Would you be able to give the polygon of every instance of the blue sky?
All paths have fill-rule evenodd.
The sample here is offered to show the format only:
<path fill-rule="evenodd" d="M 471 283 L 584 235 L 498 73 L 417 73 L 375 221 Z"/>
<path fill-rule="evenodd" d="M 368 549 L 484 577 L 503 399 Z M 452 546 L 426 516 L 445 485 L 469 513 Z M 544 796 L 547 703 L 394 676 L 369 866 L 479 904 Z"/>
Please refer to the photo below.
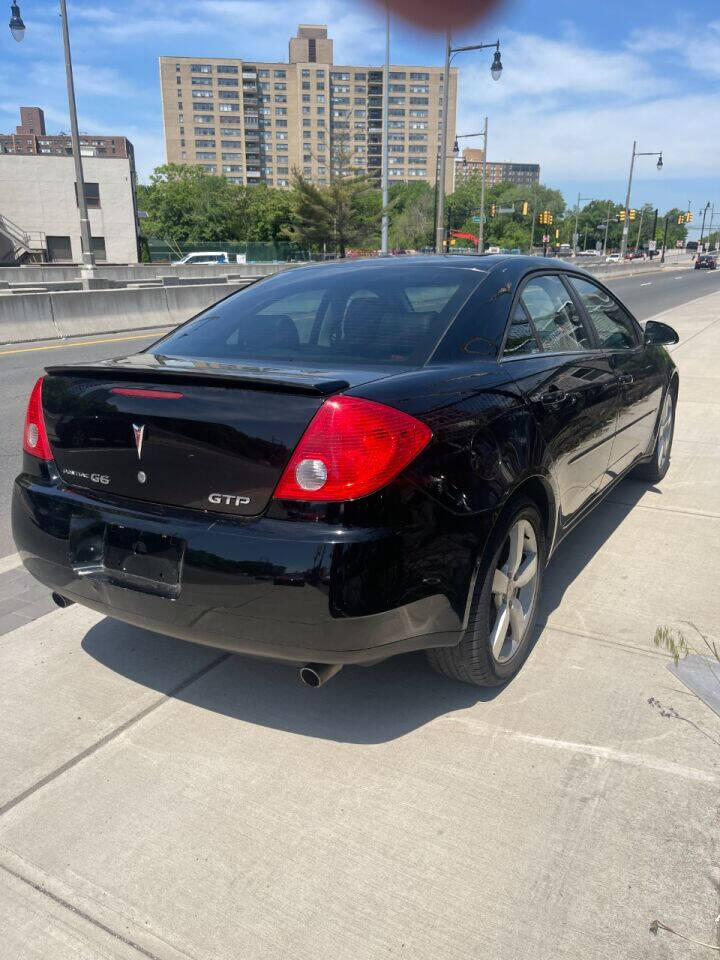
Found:
<path fill-rule="evenodd" d="M 541 163 L 543 182 L 562 190 L 569 202 L 578 194 L 622 199 L 633 138 L 642 150 L 664 150 L 665 167 L 659 175 L 650 157 L 639 160 L 632 204 L 649 201 L 663 208 L 690 203 L 696 211 L 709 200 L 720 206 L 720 6 L 713 0 L 700 0 L 686 6 L 666 0 L 635 3 L 606 0 L 600 3 L 559 0 L 543 4 L 533 0 L 499 3 L 491 17 L 455 34 L 457 44 L 501 40 L 505 71 L 499 84 L 489 78 L 489 52 L 462 54 L 455 62 L 460 69 L 459 132 L 478 131 L 487 112 L 490 126 L 490 159 Z M 287 42 L 299 21 L 328 23 L 338 63 L 380 63 L 383 55 L 383 13 L 367 0 L 272 0 L 122 0 L 71 1 L 70 17 L 81 129 L 90 132 L 124 134 L 134 141 L 141 179 L 164 160 L 157 59 L 159 55 L 226 56 L 281 60 L 287 58 Z M 67 128 L 60 24 L 50 0 L 19 0 L 27 31 L 23 44 L 15 44 L 6 27 L 0 30 L 0 130 L 14 130 L 19 103 L 43 106 L 50 130 Z M 421 32 L 394 18 L 392 26 L 392 60 L 399 63 L 442 63 L 443 37 Z"/>

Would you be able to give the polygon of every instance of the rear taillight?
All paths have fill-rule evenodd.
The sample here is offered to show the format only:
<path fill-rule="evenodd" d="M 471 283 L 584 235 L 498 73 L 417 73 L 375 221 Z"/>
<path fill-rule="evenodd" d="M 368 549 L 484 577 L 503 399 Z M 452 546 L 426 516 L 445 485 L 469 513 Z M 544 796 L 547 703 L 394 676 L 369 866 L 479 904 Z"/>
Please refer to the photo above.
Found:
<path fill-rule="evenodd" d="M 52 454 L 47 435 L 42 406 L 42 388 L 44 377 L 39 377 L 32 391 L 28 402 L 23 435 L 23 448 L 26 453 L 41 460 L 48 461 L 52 460 Z"/>
<path fill-rule="evenodd" d="M 355 499 L 376 492 L 395 477 L 415 458 L 431 439 L 433 433 L 426 425 L 405 413 L 370 400 L 341 396 L 326 401 L 314 416 L 285 469 L 274 494 L 275 499 L 338 501 Z"/>

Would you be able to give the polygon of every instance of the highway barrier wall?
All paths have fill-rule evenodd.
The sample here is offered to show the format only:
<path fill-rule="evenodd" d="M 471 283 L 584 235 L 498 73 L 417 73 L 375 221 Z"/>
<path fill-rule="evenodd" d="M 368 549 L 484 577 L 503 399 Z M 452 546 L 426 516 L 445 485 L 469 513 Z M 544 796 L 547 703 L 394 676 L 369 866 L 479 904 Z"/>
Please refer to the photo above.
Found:
<path fill-rule="evenodd" d="M 175 325 L 183 322 L 224 297 L 248 285 L 249 281 L 238 281 L 230 283 L 161 287 L 148 287 L 102 290 L 18 294 L 0 297 L 0 343 L 9 343 L 92 334 L 110 333 Z"/>
<path fill-rule="evenodd" d="M 101 279 L 124 281 L 140 281 L 167 276 L 175 276 L 189 278 L 235 275 L 246 277 L 256 277 L 268 275 L 300 265 L 299 263 L 211 264 L 201 264 L 172 266 L 167 263 L 155 263 L 151 264 L 121 265 L 96 265 L 92 276 Z M 31 264 L 23 266 L 0 267 L 0 283 L 63 281 L 78 280 L 81 276 L 81 267 L 77 265 Z"/>

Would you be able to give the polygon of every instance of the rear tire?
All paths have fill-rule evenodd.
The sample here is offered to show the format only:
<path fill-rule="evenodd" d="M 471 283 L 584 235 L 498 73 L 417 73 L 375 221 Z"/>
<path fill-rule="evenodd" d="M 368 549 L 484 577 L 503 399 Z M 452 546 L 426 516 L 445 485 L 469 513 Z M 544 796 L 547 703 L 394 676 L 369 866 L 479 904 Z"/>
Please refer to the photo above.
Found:
<path fill-rule="evenodd" d="M 651 483 L 658 483 L 666 476 L 670 464 L 672 445 L 674 434 L 676 392 L 671 384 L 666 392 L 661 409 L 658 433 L 650 461 L 638 465 L 633 472 L 635 476 Z"/>
<path fill-rule="evenodd" d="M 538 608 L 547 553 L 544 525 L 535 503 L 526 497 L 516 501 L 498 522 L 482 559 L 476 580 L 467 627 L 460 643 L 454 647 L 437 648 L 426 651 L 426 656 L 433 669 L 455 680 L 481 686 L 500 686 L 517 673 L 529 654 Z"/>

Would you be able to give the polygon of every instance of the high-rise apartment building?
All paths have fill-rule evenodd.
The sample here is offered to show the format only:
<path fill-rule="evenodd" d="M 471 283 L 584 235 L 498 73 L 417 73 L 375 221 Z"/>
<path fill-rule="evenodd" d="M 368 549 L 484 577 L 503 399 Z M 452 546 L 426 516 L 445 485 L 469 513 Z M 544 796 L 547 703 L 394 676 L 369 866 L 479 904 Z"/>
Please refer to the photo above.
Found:
<path fill-rule="evenodd" d="M 167 161 L 200 165 L 210 173 L 225 176 L 234 183 L 251 185 L 263 182 L 276 187 L 289 187 L 293 167 L 321 186 L 328 183 L 332 174 L 351 170 L 380 177 L 381 157 L 383 69 L 377 65 L 336 65 L 333 61 L 333 44 L 324 25 L 300 25 L 297 36 L 289 40 L 289 62 L 267 62 L 249 59 L 160 57 L 160 72 Z M 437 176 L 442 103 L 445 92 L 443 69 L 429 66 L 399 65 L 390 67 L 388 85 L 389 178 L 391 182 L 423 180 L 434 184 Z M 457 70 L 450 70 L 448 143 L 452 145 L 455 134 Z M 447 162 L 446 190 L 452 190 L 453 164 Z"/>
<path fill-rule="evenodd" d="M 65 156 L 72 155 L 72 144 L 70 135 L 64 133 L 48 135 L 46 131 L 44 113 L 40 107 L 20 106 L 21 124 L 17 125 L 15 133 L 0 134 L 0 154 L 39 155 Z M 79 134 L 80 154 L 85 157 L 128 158 L 134 171 L 134 156 L 132 143 L 124 137 L 113 136 Z"/>
<path fill-rule="evenodd" d="M 539 184 L 540 174 L 540 165 L 536 164 L 501 162 L 492 162 L 488 161 L 486 167 L 486 183 L 491 186 L 495 184 L 505 182 L 517 185 L 530 185 Z M 482 175 L 483 149 L 467 148 L 463 150 L 462 159 L 456 159 L 455 166 L 456 183 L 466 177 Z"/>

